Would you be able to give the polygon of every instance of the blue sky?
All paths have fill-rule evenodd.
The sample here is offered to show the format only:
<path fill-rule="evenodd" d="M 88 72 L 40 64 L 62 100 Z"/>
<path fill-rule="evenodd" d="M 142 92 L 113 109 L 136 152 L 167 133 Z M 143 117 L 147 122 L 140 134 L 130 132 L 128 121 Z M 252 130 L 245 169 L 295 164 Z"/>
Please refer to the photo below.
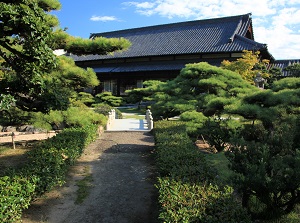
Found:
<path fill-rule="evenodd" d="M 254 37 L 257 42 L 264 43 L 268 45 L 269 52 L 277 59 L 300 59 L 300 0 L 200 0 L 150 0 L 146 1 L 142 0 L 131 1 L 121 0 L 88 0 L 84 1 L 80 0 L 60 0 L 62 5 L 62 9 L 53 13 L 58 16 L 62 28 L 68 27 L 67 32 L 72 35 L 88 38 L 90 33 L 94 33 L 111 31 L 132 28 L 178 22 L 202 19 L 206 19 L 252 13 Z"/>

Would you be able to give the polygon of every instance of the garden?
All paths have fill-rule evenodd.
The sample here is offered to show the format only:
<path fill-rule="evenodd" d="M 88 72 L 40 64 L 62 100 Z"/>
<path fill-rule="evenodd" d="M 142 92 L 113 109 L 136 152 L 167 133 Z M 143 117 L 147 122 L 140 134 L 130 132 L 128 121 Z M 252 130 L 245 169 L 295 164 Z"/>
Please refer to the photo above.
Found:
<path fill-rule="evenodd" d="M 187 64 L 178 77 L 167 82 L 148 82 L 149 87 L 134 90 L 129 93 L 156 101 L 151 110 L 156 118 L 165 120 L 156 122 L 154 130 L 157 149 L 158 170 L 160 175 L 157 187 L 159 191 L 161 210 L 160 218 L 165 222 L 250 222 L 254 221 L 267 222 L 297 222 L 299 218 L 299 190 L 300 178 L 299 169 L 300 165 L 298 136 L 299 132 L 299 89 L 300 79 L 295 76 L 273 78 L 265 89 L 256 88 L 248 79 L 243 77 L 237 68 L 231 71 L 229 62 L 224 64 L 221 68 L 212 66 L 206 63 Z M 197 140 L 203 141 L 209 144 L 209 154 L 203 154 L 199 148 L 194 145 Z M 173 116 L 180 117 L 178 122 L 172 121 Z M 262 66 L 257 66 L 260 72 L 264 71 Z M 253 65 L 251 72 L 258 72 Z M 242 63 L 245 57 L 234 63 Z M 264 73 L 267 77 L 272 74 Z"/>
<path fill-rule="evenodd" d="M 144 88 L 127 91 L 126 103 L 151 102 L 152 115 L 156 120 L 153 132 L 156 143 L 156 165 L 158 177 L 156 186 L 159 194 L 160 213 L 159 218 L 161 222 L 299 222 L 300 182 L 300 146 L 299 142 L 300 126 L 300 64 L 292 64 L 287 69 L 289 76 L 282 76 L 280 69 L 267 69 L 268 61 L 260 61 L 259 52 L 245 51 L 243 57 L 233 61 L 223 61 L 220 68 L 202 62 L 186 65 L 175 79 L 163 82 L 156 80 L 144 81 Z M 56 56 L 53 52 L 59 48 L 73 55 L 105 54 L 130 48 L 130 42 L 123 38 L 104 38 L 86 39 L 70 36 L 65 29 L 59 28 L 59 20 L 48 12 L 52 10 L 59 10 L 61 6 L 57 0 L 46 1 L 20 0 L 0 3 L 0 114 L 0 126 L 33 126 L 36 131 L 44 131 L 55 130 L 59 132 L 55 137 L 42 142 L 35 143 L 23 154 L 26 160 L 22 165 L 2 168 L 0 178 L 0 218 L 2 222 L 16 222 L 21 219 L 22 211 L 28 207 L 33 199 L 56 186 L 64 184 L 66 172 L 81 154 L 86 146 L 97 137 L 99 126 L 105 126 L 109 109 L 122 105 L 124 98 L 117 97 L 108 92 L 93 95 L 87 92 L 100 84 L 95 72 L 91 68 L 83 69 L 76 66 L 74 60 L 67 56 Z M 255 86 L 254 80 L 258 75 L 265 80 L 263 89 Z M 205 152 L 194 144 L 199 140 L 209 145 L 209 151 Z M 0 147 L 0 152 L 4 153 L 8 149 Z M 121 117 L 121 111 L 117 110 L 117 114 Z M 171 119 L 178 116 L 177 122 Z"/>

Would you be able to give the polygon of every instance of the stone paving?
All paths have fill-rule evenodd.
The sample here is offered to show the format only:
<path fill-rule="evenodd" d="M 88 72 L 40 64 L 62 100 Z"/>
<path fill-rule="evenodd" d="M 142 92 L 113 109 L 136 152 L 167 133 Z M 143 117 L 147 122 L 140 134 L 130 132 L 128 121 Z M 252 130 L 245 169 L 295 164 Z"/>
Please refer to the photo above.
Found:
<path fill-rule="evenodd" d="M 135 119 L 128 118 L 124 119 L 115 119 L 113 122 L 106 131 L 149 131 L 147 123 L 145 119 Z"/>

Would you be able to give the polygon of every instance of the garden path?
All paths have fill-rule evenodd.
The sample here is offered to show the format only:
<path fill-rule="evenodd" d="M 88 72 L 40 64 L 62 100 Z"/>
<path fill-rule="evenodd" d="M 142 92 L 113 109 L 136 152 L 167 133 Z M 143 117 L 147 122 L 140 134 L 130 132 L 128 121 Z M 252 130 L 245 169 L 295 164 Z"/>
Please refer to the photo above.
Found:
<path fill-rule="evenodd" d="M 142 119 L 126 118 L 122 119 L 115 119 L 113 122 L 113 123 L 107 131 L 149 131 L 148 128 L 148 126 L 146 120 Z"/>
<path fill-rule="evenodd" d="M 28 210 L 23 213 L 23 223 L 45 222 L 52 223 L 75 223 L 79 222 L 92 223 L 141 223 L 156 223 L 158 218 L 157 203 L 157 193 L 154 186 L 156 177 L 153 158 L 154 140 L 149 130 L 141 129 L 140 121 L 127 121 L 127 129 L 122 128 L 118 131 L 106 131 L 93 143 L 84 151 L 84 153 L 70 172 L 66 185 L 50 192 L 35 201 Z M 76 192 L 78 189 L 77 183 L 88 175 L 92 176 L 92 182 L 90 182 L 89 195 L 81 204 L 75 204 L 76 196 Z"/>

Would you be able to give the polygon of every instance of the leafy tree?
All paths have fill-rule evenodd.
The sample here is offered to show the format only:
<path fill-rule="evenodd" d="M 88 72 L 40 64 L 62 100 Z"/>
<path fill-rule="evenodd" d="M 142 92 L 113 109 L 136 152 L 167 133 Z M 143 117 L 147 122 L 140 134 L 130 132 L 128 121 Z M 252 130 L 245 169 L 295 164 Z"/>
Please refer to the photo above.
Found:
<path fill-rule="evenodd" d="M 105 103 L 109 105 L 110 106 L 117 107 L 121 105 L 122 103 L 122 97 L 118 97 L 111 94 L 113 93 L 110 92 L 102 92 L 104 93 L 97 94 L 95 97 L 95 102 L 98 103 Z"/>
<path fill-rule="evenodd" d="M 12 105 L 15 101 L 13 97 L 10 95 L 6 95 L 0 94 L 0 111 L 4 110 L 8 110 Z"/>
<path fill-rule="evenodd" d="M 300 77 L 300 63 L 295 63 L 293 64 L 292 64 L 286 67 L 285 70 L 286 71 L 290 72 L 289 73 L 289 76 L 296 77 Z"/>
<path fill-rule="evenodd" d="M 236 136 L 231 143 L 233 145 L 227 154 L 230 161 L 231 169 L 238 174 L 235 180 L 237 186 L 243 196 L 243 205 L 247 208 L 254 218 L 276 218 L 292 211 L 295 205 L 300 202 L 299 192 L 300 178 L 299 172 L 300 164 L 299 150 L 300 146 L 298 140 L 299 136 L 300 94 L 299 88 L 300 78 L 285 78 L 274 82 L 271 89 L 255 92 L 243 97 L 239 104 L 236 108 L 231 110 L 232 113 L 237 113 L 247 119 L 258 121 L 250 126 L 244 125 L 240 132 L 236 132 Z"/>
<path fill-rule="evenodd" d="M 77 74 L 71 72 L 67 75 L 64 73 L 68 68 L 76 66 L 70 61 L 65 58 L 59 58 L 54 55 L 53 50 L 58 49 L 63 49 L 67 52 L 79 55 L 86 54 L 103 54 L 117 50 L 126 49 L 131 44 L 123 38 L 115 39 L 97 38 L 93 40 L 88 40 L 69 36 L 65 31 L 58 27 L 59 23 L 56 17 L 50 14 L 50 11 L 59 9 L 61 6 L 58 0 L 18 0 L 14 1 L 2 0 L 0 3 L 0 65 L 1 69 L 0 76 L 0 93 L 13 96 L 16 100 L 16 105 L 25 110 L 37 110 L 46 111 L 53 108 L 58 109 L 67 106 L 70 87 L 74 90 L 87 86 L 90 86 L 98 83 L 89 81 L 89 79 L 95 80 L 95 74 L 90 70 L 85 72 L 81 69 L 80 73 L 81 79 L 78 75 L 75 82 L 72 78 Z M 50 76 L 54 74 L 56 77 L 60 76 L 58 82 Z"/>
<path fill-rule="evenodd" d="M 126 97 L 127 102 L 132 103 L 137 103 L 143 101 L 151 101 L 152 99 L 152 97 L 151 97 L 154 93 L 158 91 L 158 88 L 161 84 L 162 86 L 164 82 L 157 80 L 148 80 L 144 82 L 143 83 L 144 88 L 137 88 L 132 90 L 128 90 L 126 91 L 127 95 L 127 99 Z"/>
<path fill-rule="evenodd" d="M 300 102 L 299 98 L 300 94 L 299 85 L 300 87 L 300 78 L 285 78 L 280 80 L 273 83 L 273 87 L 270 89 L 261 91 L 257 91 L 243 97 L 235 107 L 233 106 L 230 107 L 230 113 L 242 115 L 245 118 L 253 121 L 257 120 L 261 121 L 265 128 L 274 128 L 274 120 L 285 122 L 292 118 L 300 115 L 300 109 L 299 111 Z"/>
<path fill-rule="evenodd" d="M 267 70 L 266 65 L 270 62 L 267 60 L 263 60 L 261 61 L 259 56 L 260 52 L 258 51 L 254 52 L 245 50 L 243 52 L 242 58 L 240 58 L 235 61 L 229 62 L 231 61 L 225 60 L 222 62 L 221 66 L 226 69 L 231 70 L 240 74 L 244 80 L 246 80 L 251 83 L 252 83 L 258 72 L 260 72 L 264 78 L 268 78 L 270 75 Z"/>
<path fill-rule="evenodd" d="M 270 78 L 269 76 L 268 81 L 266 84 L 266 88 L 271 88 L 274 81 L 276 81 L 282 79 L 284 77 L 283 74 L 282 69 L 277 67 L 271 67 L 273 68 L 269 69 Z"/>
<path fill-rule="evenodd" d="M 299 136 L 299 120 L 285 123 L 278 123 L 273 130 L 262 131 L 260 137 L 254 141 L 248 141 L 244 140 L 240 137 L 232 142 L 232 146 L 226 154 L 230 162 L 230 168 L 236 173 L 235 180 L 236 187 L 242 193 L 242 202 L 254 219 L 268 219 L 277 218 L 290 212 L 294 209 L 295 205 L 300 203 L 300 158 L 298 138 Z"/>
<path fill-rule="evenodd" d="M 155 92 L 151 95 L 152 100 L 157 102 L 153 106 L 153 113 L 154 117 L 160 117 L 167 118 L 182 114 L 183 112 L 192 111 L 202 112 L 206 116 L 219 116 L 223 113 L 227 113 L 228 108 L 239 102 L 243 95 L 252 92 L 258 91 L 257 88 L 242 79 L 240 75 L 231 71 L 209 65 L 210 64 L 202 62 L 197 64 L 187 64 L 185 68 L 183 68 L 178 76 L 172 80 L 161 84 L 156 87 Z"/>

